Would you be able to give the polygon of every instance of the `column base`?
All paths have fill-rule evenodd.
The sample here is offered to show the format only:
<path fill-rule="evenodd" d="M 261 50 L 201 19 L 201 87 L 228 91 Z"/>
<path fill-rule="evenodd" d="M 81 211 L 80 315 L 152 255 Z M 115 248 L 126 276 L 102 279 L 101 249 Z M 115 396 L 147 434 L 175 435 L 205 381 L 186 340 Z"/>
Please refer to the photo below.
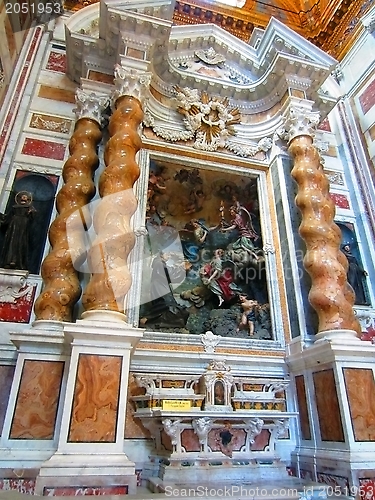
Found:
<path fill-rule="evenodd" d="M 344 329 L 338 330 L 328 330 L 320 332 L 315 335 L 315 344 L 318 343 L 328 341 L 332 343 L 341 343 L 345 342 L 346 344 L 351 343 L 357 344 L 361 342 L 360 338 L 358 336 L 356 331 L 352 330 Z"/>
<path fill-rule="evenodd" d="M 114 454 L 71 454 L 67 455 L 56 453 L 42 465 L 36 480 L 35 494 L 43 496 L 57 496 L 76 495 L 78 490 L 87 489 L 86 494 L 96 495 L 113 494 L 135 494 L 137 485 L 137 477 L 135 471 L 135 465 L 124 453 Z"/>
<path fill-rule="evenodd" d="M 127 318 L 125 314 L 117 311 L 101 310 L 89 310 L 91 311 L 86 311 L 82 313 L 81 317 L 83 321 L 87 321 L 94 322 L 98 321 L 105 322 L 118 322 L 125 323 L 127 322 Z"/>

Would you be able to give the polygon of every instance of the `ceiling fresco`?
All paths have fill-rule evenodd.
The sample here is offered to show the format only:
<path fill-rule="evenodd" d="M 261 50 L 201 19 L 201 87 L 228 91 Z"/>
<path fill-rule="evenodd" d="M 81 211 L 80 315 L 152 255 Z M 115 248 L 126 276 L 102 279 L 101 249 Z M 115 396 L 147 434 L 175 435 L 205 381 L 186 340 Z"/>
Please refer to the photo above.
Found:
<path fill-rule="evenodd" d="M 252 0 L 247 0 L 242 8 L 234 7 L 212 0 L 176 0 L 174 10 L 173 21 L 175 25 L 198 24 L 206 24 L 211 23 L 219 26 L 247 43 L 256 28 L 264 29 L 272 16 L 276 18 L 337 59 L 342 59 L 356 35 L 360 19 L 372 5 L 373 0 L 271 0 L 260 1 Z M 66 10 L 77 11 L 100 0 L 66 0 L 64 6 Z"/>

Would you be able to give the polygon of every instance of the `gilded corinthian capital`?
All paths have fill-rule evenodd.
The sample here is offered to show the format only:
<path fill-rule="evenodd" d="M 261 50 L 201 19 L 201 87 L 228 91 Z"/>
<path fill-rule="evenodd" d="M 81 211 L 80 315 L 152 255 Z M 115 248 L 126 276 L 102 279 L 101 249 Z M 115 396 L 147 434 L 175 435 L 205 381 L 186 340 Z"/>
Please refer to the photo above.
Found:
<path fill-rule="evenodd" d="M 115 103 L 118 98 L 122 96 L 130 96 L 138 99 L 142 104 L 147 96 L 147 95 L 151 79 L 151 72 L 140 71 L 133 69 L 127 69 L 118 64 L 116 64 L 114 72 L 114 79 L 115 89 L 113 93 L 113 103 Z"/>
<path fill-rule="evenodd" d="M 76 108 L 72 109 L 75 113 L 77 121 L 82 118 L 90 119 L 96 121 L 101 127 L 103 120 L 103 113 L 109 103 L 109 97 L 105 96 L 100 96 L 92 92 L 89 93 L 79 88 L 76 91 Z"/>
<path fill-rule="evenodd" d="M 289 112 L 286 118 L 283 126 L 279 133 L 280 136 L 289 143 L 295 138 L 299 136 L 306 136 L 315 137 L 316 129 L 319 123 L 319 113 L 311 111 L 311 103 L 309 102 L 304 103 L 302 102 L 298 105 L 293 105 L 289 108 Z"/>

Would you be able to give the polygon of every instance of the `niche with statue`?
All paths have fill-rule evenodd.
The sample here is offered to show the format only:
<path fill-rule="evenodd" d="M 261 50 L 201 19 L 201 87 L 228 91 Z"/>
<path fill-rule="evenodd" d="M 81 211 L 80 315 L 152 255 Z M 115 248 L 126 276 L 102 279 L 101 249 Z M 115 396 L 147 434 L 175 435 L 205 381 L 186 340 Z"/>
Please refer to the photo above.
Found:
<path fill-rule="evenodd" d="M 58 177 L 53 175 L 42 175 L 18 170 L 16 174 L 4 212 L 0 214 L 0 246 L 1 250 L 0 257 L 0 268 L 15 270 L 26 270 L 32 274 L 38 274 L 43 254 L 58 181 Z"/>

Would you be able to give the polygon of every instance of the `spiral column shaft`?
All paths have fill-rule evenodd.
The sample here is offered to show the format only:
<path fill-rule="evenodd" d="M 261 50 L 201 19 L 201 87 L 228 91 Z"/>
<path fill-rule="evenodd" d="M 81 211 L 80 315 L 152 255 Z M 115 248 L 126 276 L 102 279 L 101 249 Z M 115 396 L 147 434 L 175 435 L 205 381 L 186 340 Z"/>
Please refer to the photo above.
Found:
<path fill-rule="evenodd" d="M 335 205 L 329 195 L 329 182 L 324 173 L 321 165 L 319 153 L 313 143 L 312 137 L 308 135 L 298 135 L 290 140 L 289 151 L 294 159 L 294 165 L 291 174 L 298 184 L 298 191 L 295 202 L 302 214 L 302 220 L 299 231 L 306 244 L 306 254 L 304 258 L 304 266 L 311 278 L 311 288 L 309 294 L 309 300 L 318 315 L 319 322 L 318 331 L 337 330 L 353 330 L 360 335 L 361 327 L 355 316 L 353 308 L 355 298 L 354 293 L 347 281 L 347 261 L 340 249 L 341 237 L 341 232 L 338 226 L 334 223 Z"/>
<path fill-rule="evenodd" d="M 124 303 L 125 297 L 131 285 L 131 276 L 127 263 L 127 258 L 135 243 L 135 236 L 129 220 L 137 208 L 137 202 L 133 190 L 133 186 L 140 173 L 135 154 L 140 150 L 142 143 L 138 130 L 143 118 L 143 113 L 141 100 L 134 96 L 128 84 L 129 76 L 122 67 L 116 68 L 115 81 L 122 88 L 116 93 L 115 108 L 110 120 L 109 127 L 110 137 L 106 145 L 104 156 L 106 167 L 99 180 L 99 192 L 101 199 L 94 213 L 94 226 L 96 237 L 91 248 L 88 253 L 88 261 L 92 274 L 89 282 L 82 296 L 82 301 L 85 312 L 92 311 L 109 311 L 124 313 Z M 137 79 L 137 75 L 132 74 L 131 80 Z"/>
<path fill-rule="evenodd" d="M 96 119 L 106 105 L 107 99 L 85 94 L 79 88 L 76 99 L 80 117 L 75 125 L 75 129 L 69 143 L 69 149 L 70 155 L 64 165 L 62 173 L 64 183 L 56 198 L 56 208 L 58 213 L 49 230 L 49 239 L 51 246 L 51 250 L 42 263 L 41 273 L 44 283 L 44 287 L 34 306 L 36 318 L 38 320 L 71 321 L 73 308 L 80 296 L 81 288 L 78 277 L 78 272 L 74 266 L 75 257 L 84 254 L 85 248 L 82 229 L 88 221 L 84 214 L 84 208 L 95 194 L 93 175 L 98 165 L 97 146 L 101 139 L 100 120 Z M 67 232 L 67 223 L 69 219 L 69 238 Z"/>

